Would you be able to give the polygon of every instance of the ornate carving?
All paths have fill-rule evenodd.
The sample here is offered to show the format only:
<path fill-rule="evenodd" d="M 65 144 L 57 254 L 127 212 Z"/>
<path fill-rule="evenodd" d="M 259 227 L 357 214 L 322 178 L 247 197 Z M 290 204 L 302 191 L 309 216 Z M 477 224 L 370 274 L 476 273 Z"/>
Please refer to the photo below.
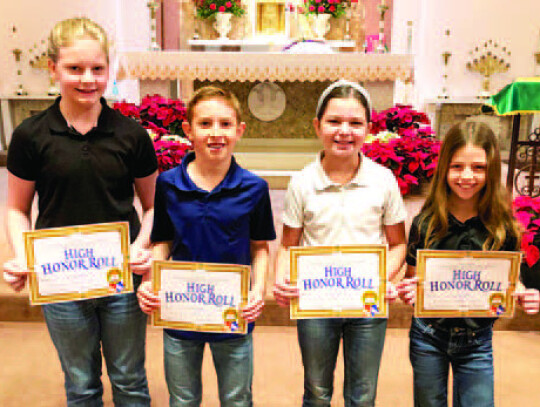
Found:
<path fill-rule="evenodd" d="M 514 186 L 518 194 L 523 195 L 527 195 L 532 197 L 536 197 L 540 195 L 540 128 L 536 128 L 533 132 L 529 134 L 527 141 L 519 141 L 517 144 L 517 151 L 516 155 L 517 161 L 516 165 L 519 169 L 514 178 Z"/>

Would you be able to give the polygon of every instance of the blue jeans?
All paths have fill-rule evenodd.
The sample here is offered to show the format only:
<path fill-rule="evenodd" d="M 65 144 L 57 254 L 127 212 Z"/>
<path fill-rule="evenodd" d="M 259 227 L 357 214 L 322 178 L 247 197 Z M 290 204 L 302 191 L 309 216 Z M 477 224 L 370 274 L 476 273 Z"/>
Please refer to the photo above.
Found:
<path fill-rule="evenodd" d="M 67 406 L 72 407 L 91 407 L 103 405 L 102 399 L 103 389 L 101 380 L 102 368 L 102 348 L 112 389 L 114 406 L 150 406 L 150 399 L 145 369 L 145 353 L 146 315 L 140 310 L 135 293 L 79 301 L 42 305 L 43 312 L 49 333 L 58 353 L 65 378 L 65 386 L 67 397 Z"/>
<path fill-rule="evenodd" d="M 297 320 L 298 335 L 304 368 L 304 390 L 303 407 L 320 406 L 330 406 L 333 390 L 334 371 L 341 339 L 343 337 L 344 371 L 344 398 L 346 407 L 374 406 L 376 394 L 378 375 L 385 337 L 387 323 L 387 319 L 346 319 L 337 318 L 333 319 L 313 319 Z"/>
<path fill-rule="evenodd" d="M 246 335 L 242 335 L 237 338 L 216 342 L 208 342 L 211 350 L 217 377 L 220 402 L 221 407 L 252 407 L 253 348 L 252 333 Z M 169 406 L 174 407 L 197 407 L 201 405 L 202 397 L 202 384 L 201 373 L 204 348 L 206 342 L 202 341 L 181 339 L 175 338 L 164 332 L 164 359 L 166 380 L 169 392 Z"/>
<path fill-rule="evenodd" d="M 449 366 L 451 365 L 453 376 L 453 407 L 494 407 L 494 393 L 492 335 L 492 325 L 480 329 L 464 328 L 446 328 L 436 324 L 428 324 L 420 319 L 413 318 L 410 334 L 410 358 L 414 375 L 414 393 L 415 407 L 446 407 L 448 403 L 447 387 L 448 383 Z"/>

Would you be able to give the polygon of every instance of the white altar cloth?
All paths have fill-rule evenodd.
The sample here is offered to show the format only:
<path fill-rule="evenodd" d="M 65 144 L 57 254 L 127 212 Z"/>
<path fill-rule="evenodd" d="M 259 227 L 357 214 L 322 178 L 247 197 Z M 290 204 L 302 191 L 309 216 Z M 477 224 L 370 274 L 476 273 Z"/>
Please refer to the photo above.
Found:
<path fill-rule="evenodd" d="M 413 55 L 383 54 L 339 53 L 326 55 L 311 54 L 216 52 L 162 51 L 132 51 L 130 52 L 121 52 L 118 57 L 118 79 L 126 78 L 144 80 L 176 80 L 242 81 L 333 81 L 341 78 L 359 81 L 394 81 L 398 79 L 405 81 L 413 80 Z"/>

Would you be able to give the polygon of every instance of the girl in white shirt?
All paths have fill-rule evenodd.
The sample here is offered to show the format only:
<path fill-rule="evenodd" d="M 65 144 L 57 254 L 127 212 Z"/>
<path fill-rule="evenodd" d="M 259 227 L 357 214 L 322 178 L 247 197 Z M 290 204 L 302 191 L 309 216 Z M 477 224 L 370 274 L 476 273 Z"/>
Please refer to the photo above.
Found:
<path fill-rule="evenodd" d="M 406 213 L 396 180 L 390 170 L 373 162 L 361 153 L 361 148 L 369 131 L 371 111 L 369 93 L 356 83 L 340 80 L 329 86 L 321 95 L 313 123 L 316 132 L 323 145 L 323 150 L 317 159 L 292 178 L 285 199 L 282 239 L 277 257 L 274 295 L 280 305 L 287 306 L 291 299 L 298 296 L 297 288 L 289 284 L 288 247 L 303 246 L 388 243 L 388 275 L 390 279 L 398 272 L 405 259 L 406 243 L 404 222 Z M 298 333 L 304 368 L 304 387 L 303 406 L 330 406 L 333 390 L 333 377 L 339 347 L 342 337 L 345 367 L 344 384 L 345 406 L 373 406 L 375 402 L 378 373 L 387 324 L 387 319 L 350 318 L 298 319 Z M 396 291 L 389 283 L 388 299 L 396 299 Z"/>

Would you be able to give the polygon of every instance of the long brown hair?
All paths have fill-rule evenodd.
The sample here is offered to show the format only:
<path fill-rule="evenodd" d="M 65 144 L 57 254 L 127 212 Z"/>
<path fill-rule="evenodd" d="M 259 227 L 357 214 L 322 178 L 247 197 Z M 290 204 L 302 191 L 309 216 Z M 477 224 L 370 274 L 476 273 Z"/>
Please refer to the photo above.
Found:
<path fill-rule="evenodd" d="M 494 133 L 488 125 L 479 122 L 465 121 L 455 125 L 448 131 L 441 148 L 438 164 L 425 202 L 421 210 L 420 221 L 420 230 L 427 226 L 424 245 L 427 249 L 447 234 L 448 230 L 448 220 L 450 188 L 447 183 L 447 176 L 450 163 L 456 151 L 465 146 L 470 145 L 481 148 L 486 152 L 487 165 L 486 174 L 486 184 L 480 192 L 478 203 L 478 215 L 488 232 L 488 237 L 483 245 L 483 250 L 497 250 L 501 248 L 509 233 L 515 237 L 519 246 L 520 232 L 511 212 L 509 198 L 501 182 L 501 163 L 498 143 Z"/>

